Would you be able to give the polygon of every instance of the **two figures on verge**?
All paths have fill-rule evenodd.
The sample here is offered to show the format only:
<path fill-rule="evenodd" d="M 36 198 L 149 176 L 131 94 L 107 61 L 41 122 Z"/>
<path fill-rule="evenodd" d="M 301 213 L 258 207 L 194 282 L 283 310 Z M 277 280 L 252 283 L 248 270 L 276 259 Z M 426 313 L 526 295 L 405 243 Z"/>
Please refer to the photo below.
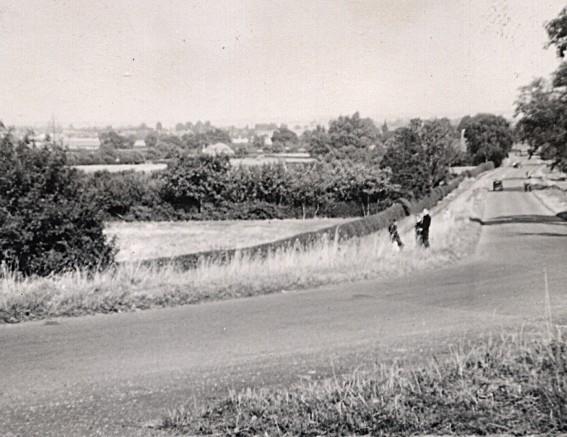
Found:
<path fill-rule="evenodd" d="M 431 217 L 428 210 L 424 209 L 420 215 L 416 217 L 415 229 L 417 245 L 420 247 L 429 248 L 429 230 L 431 223 Z M 395 219 L 389 226 L 388 229 L 392 243 L 396 245 L 400 249 L 402 249 L 404 245 L 400 237 Z"/>

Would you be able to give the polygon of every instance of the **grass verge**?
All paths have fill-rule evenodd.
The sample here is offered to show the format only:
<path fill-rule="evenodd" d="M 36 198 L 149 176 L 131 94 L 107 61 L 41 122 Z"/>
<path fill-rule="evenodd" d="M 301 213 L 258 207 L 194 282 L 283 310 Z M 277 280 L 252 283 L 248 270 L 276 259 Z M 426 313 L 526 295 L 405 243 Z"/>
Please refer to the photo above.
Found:
<path fill-rule="evenodd" d="M 419 367 L 397 363 L 322 381 L 298 384 L 286 389 L 265 389 L 230 392 L 226 398 L 212 402 L 200 408 L 181 407 L 167 414 L 162 420 L 159 428 L 184 435 L 269 436 L 379 435 L 441 434 L 480 435 L 493 433 L 524 434 L 555 434 L 567 431 L 567 342 L 558 330 L 550 337 L 529 338 L 525 334 L 506 335 L 474 343 L 463 343 L 441 359 L 434 357 Z"/>
<path fill-rule="evenodd" d="M 480 226 L 468 219 L 481 213 L 485 190 L 464 185 L 462 192 L 449 195 L 434 214 L 430 236 L 432 247 L 426 250 L 416 247 L 413 235 L 413 223 L 410 218 L 400 222 L 399 227 L 406 246 L 400 253 L 390 242 L 386 230 L 361 238 L 357 238 L 338 244 L 336 239 L 323 240 L 306 250 L 288 249 L 275 251 L 266 257 L 237 256 L 228 263 L 203 262 L 194 269 L 183 271 L 171 265 L 158 267 L 127 264 L 112 270 L 90 275 L 80 271 L 54 277 L 22 279 L 8 272 L 2 273 L 0 281 L 0 322 L 13 322 L 62 316 L 117 312 L 194 303 L 301 289 L 327 284 L 360 280 L 398 277 L 417 270 L 441 268 L 473 252 L 480 233 Z"/>

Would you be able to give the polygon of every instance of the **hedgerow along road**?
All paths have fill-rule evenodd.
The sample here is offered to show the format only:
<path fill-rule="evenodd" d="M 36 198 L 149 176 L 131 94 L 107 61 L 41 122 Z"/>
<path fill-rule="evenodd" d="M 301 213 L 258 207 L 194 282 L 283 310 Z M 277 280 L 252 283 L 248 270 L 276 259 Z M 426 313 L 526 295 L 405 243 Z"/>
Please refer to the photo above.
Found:
<path fill-rule="evenodd" d="M 398 355 L 423 353 L 445 347 L 448 343 L 479 332 L 517 326 L 543 318 L 546 310 L 544 269 L 554 321 L 564 323 L 567 312 L 567 268 L 567 223 L 558 218 L 538 200 L 535 194 L 522 192 L 524 169 L 507 168 L 494 170 L 493 175 L 504 179 L 505 191 L 487 193 L 481 236 L 475 254 L 468 259 L 440 270 L 419 273 L 395 280 L 341 284 L 308 291 L 141 312 L 73 318 L 0 326 L 0 427 L 2 435 L 43 436 L 117 435 L 161 435 L 147 424 L 168 410 L 188 401 L 198 403 L 207 397 L 225 394 L 227 389 L 286 383 L 330 374 L 379 358 L 389 359 Z M 485 177 L 487 190 L 491 185 L 491 177 Z"/>

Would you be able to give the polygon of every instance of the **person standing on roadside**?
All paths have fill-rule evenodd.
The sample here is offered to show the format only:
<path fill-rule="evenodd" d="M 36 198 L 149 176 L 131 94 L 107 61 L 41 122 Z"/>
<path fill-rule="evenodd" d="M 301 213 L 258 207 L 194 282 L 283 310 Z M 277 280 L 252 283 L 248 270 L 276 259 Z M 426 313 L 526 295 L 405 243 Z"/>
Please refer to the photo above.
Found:
<path fill-rule="evenodd" d="M 422 246 L 426 248 L 430 248 L 429 237 L 429 230 L 431 223 L 431 217 L 428 210 L 424 209 L 422 213 L 421 224 L 421 228 L 422 228 L 421 232 Z"/>
<path fill-rule="evenodd" d="M 431 223 L 431 218 L 428 210 L 424 209 L 421 214 L 418 218 L 415 227 L 416 239 L 418 246 L 428 248 L 429 246 L 429 230 Z"/>
<path fill-rule="evenodd" d="M 418 246 L 422 246 L 422 220 L 421 213 L 420 215 L 416 215 L 415 232 L 415 234 L 416 242 Z"/>
<path fill-rule="evenodd" d="M 390 224 L 388 228 L 389 233 L 391 242 L 397 244 L 397 247 L 401 250 L 404 246 L 399 235 L 397 225 L 395 220 L 393 220 Z"/>

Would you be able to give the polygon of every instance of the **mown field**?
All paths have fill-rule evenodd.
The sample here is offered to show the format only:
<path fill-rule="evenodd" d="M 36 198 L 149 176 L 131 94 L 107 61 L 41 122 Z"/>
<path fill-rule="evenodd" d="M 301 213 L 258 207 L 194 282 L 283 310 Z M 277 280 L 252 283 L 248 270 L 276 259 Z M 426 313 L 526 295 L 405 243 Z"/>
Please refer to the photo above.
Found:
<path fill-rule="evenodd" d="M 303 220 L 288 219 L 282 220 L 203 221 L 169 222 L 108 222 L 105 232 L 109 237 L 116 237 L 119 249 L 116 261 L 134 261 L 221 249 L 241 248 L 272 241 L 346 222 L 352 219 L 342 218 L 329 219 L 322 218 Z"/>

